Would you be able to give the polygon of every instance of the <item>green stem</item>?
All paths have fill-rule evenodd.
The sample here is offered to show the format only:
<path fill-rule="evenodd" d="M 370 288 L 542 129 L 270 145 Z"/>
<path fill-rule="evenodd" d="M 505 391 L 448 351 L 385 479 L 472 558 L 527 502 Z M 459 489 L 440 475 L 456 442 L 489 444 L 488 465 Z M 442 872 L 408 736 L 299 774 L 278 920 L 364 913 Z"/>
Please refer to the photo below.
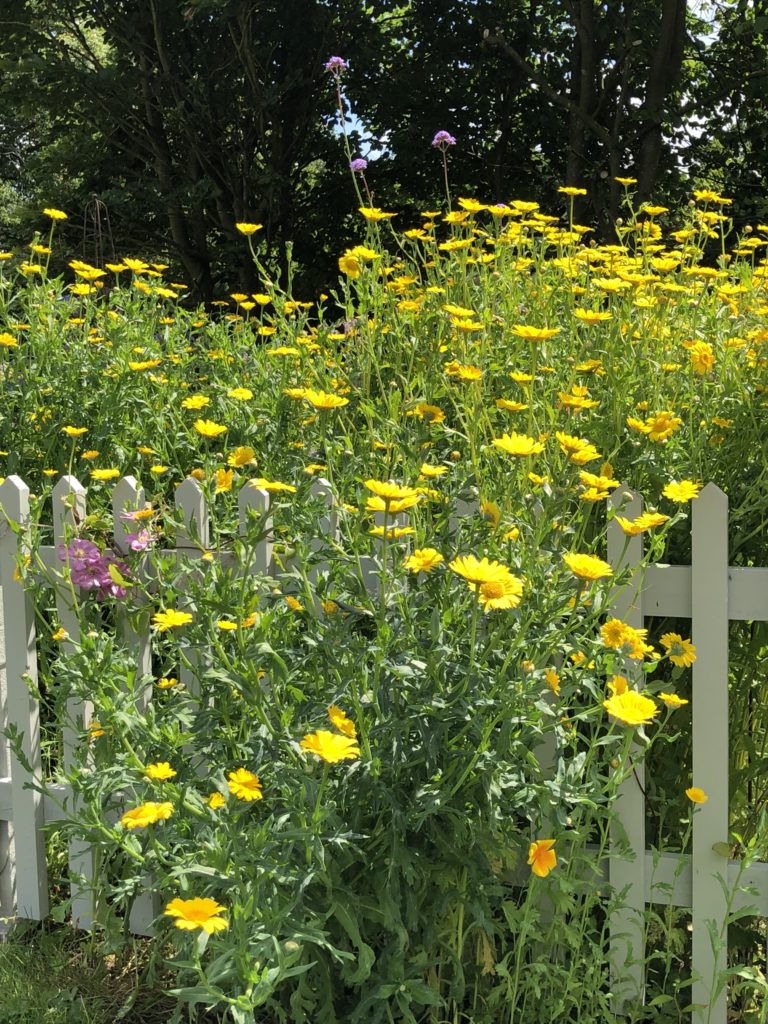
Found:
<path fill-rule="evenodd" d="M 387 600 L 387 583 L 388 561 L 388 518 L 389 520 L 388 508 L 385 507 L 383 515 L 383 530 L 380 578 L 379 612 L 382 623 L 386 614 Z"/>
<path fill-rule="evenodd" d="M 322 809 L 321 805 L 322 799 L 325 794 L 329 777 L 329 773 L 330 769 L 329 764 L 325 763 L 323 767 L 323 773 L 318 790 L 315 806 L 312 817 L 312 824 L 316 825 L 320 818 Z"/>
<path fill-rule="evenodd" d="M 470 657 L 466 679 L 465 686 L 469 685 L 475 664 L 476 652 L 476 643 L 477 625 L 480 602 L 480 584 L 476 584 L 474 593 L 476 599 L 473 606 L 470 630 Z"/>

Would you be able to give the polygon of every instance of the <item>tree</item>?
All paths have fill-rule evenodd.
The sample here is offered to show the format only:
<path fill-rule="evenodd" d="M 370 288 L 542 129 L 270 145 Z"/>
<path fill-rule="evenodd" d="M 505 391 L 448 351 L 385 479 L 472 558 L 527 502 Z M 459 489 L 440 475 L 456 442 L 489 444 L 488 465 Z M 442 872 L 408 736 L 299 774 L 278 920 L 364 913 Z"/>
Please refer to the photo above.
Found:
<path fill-rule="evenodd" d="M 380 66 L 351 69 L 350 85 L 374 133 L 387 137 L 389 186 L 396 180 L 415 197 L 425 197 L 428 139 L 437 127 L 447 127 L 459 140 L 461 155 L 458 183 L 499 202 L 516 195 L 540 199 L 562 184 L 590 187 L 590 204 L 584 213 L 597 219 L 606 235 L 618 213 L 622 190 L 612 179 L 625 174 L 639 178 L 639 199 L 649 200 L 660 178 L 680 172 L 669 145 L 669 129 L 678 121 L 689 78 L 694 73 L 695 39 L 703 26 L 687 13 L 685 0 L 637 0 L 605 4 L 587 0 L 419 0 L 397 6 L 382 0 L 374 5 L 382 35 Z"/>
<path fill-rule="evenodd" d="M 768 176 L 768 109 L 764 101 L 768 88 L 768 4 L 763 0 L 731 0 L 712 4 L 708 34 L 699 42 L 698 61 L 704 70 L 692 87 L 684 113 L 684 129 L 680 145 L 691 176 L 701 184 L 718 189 L 735 201 L 728 211 L 741 226 L 768 220 L 768 198 L 765 187 Z"/>
<path fill-rule="evenodd" d="M 152 226 L 162 215 L 170 237 L 170 247 L 198 297 L 209 300 L 214 292 L 213 262 L 243 248 L 234 223 L 251 220 L 263 224 L 263 244 L 269 257 L 285 271 L 288 242 L 308 251 L 317 241 L 313 208 L 324 185 L 313 170 L 335 151 L 330 119 L 322 116 L 330 101 L 322 66 L 337 39 L 339 23 L 356 24 L 355 4 L 329 6 L 316 0 L 273 0 L 269 3 L 240 0 L 26 0 L 21 4 L 4 2 L 5 58 L 16 57 L 16 81 L 34 89 L 62 135 L 88 127 L 106 154 L 122 190 L 146 200 L 146 218 Z M 254 284 L 252 266 L 243 258 L 238 270 L 242 286 Z M 128 233 L 142 234 L 134 203 Z"/>
<path fill-rule="evenodd" d="M 355 114 L 347 122 L 355 155 L 377 155 L 367 173 L 375 202 L 411 214 L 442 199 L 442 159 L 429 145 L 437 130 L 446 129 L 458 139 L 449 161 L 452 192 L 502 203 L 516 196 L 553 206 L 559 184 L 585 186 L 590 195 L 576 206 L 577 219 L 597 224 L 601 237 L 610 237 L 623 195 L 615 177 L 635 176 L 641 201 L 666 195 L 678 202 L 697 178 L 720 180 L 726 190 L 751 195 L 764 172 L 768 118 L 761 98 L 767 76 L 765 0 L 716 0 L 705 18 L 689 11 L 685 0 L 392 0 L 123 0 L 0 0 L 0 64 L 6 79 L 0 99 L 0 207 L 5 206 L 14 240 L 25 242 L 40 205 L 58 205 L 79 215 L 69 222 L 67 238 L 79 247 L 83 210 L 94 193 L 107 202 L 119 251 L 165 257 L 181 268 L 196 297 L 208 300 L 225 284 L 255 291 L 254 269 L 234 224 L 244 220 L 263 224 L 258 240 L 271 267 L 285 274 L 291 247 L 302 287 L 316 289 L 326 282 L 353 226 L 354 195 L 334 114 L 334 83 L 323 67 L 333 53 L 349 61 L 342 85 Z"/>
<path fill-rule="evenodd" d="M 560 106 L 568 113 L 568 155 L 565 167 L 565 182 L 570 185 L 591 184 L 595 213 L 606 231 L 619 212 L 620 190 L 615 179 L 626 174 L 638 178 L 638 200 L 650 200 L 658 179 L 663 150 L 665 124 L 674 119 L 681 100 L 681 69 L 689 41 L 686 0 L 600 4 L 590 0 L 568 0 L 565 6 L 572 29 L 572 44 L 567 75 L 554 85 L 537 65 L 525 61 L 501 35 L 488 37 L 487 45 L 498 48 L 538 86 L 545 98 Z"/>

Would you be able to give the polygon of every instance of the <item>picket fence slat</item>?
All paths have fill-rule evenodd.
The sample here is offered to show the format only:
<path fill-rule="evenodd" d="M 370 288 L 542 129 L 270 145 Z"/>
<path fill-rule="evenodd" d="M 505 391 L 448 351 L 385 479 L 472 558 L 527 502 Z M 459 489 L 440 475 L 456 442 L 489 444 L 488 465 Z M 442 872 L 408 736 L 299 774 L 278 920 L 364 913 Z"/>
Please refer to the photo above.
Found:
<path fill-rule="evenodd" d="M 332 486 L 327 479 L 320 477 L 315 477 L 310 486 L 310 492 L 313 498 L 324 506 L 325 511 L 318 521 L 318 534 L 310 540 L 310 551 L 315 554 L 322 550 L 329 542 L 336 542 L 338 535 L 338 515 Z M 320 576 L 328 573 L 329 567 L 327 563 L 316 562 L 310 569 L 308 576 L 310 583 L 315 586 Z"/>
<path fill-rule="evenodd" d="M 122 608 L 118 605 L 118 631 L 136 660 L 137 676 L 137 684 L 144 680 L 141 690 L 137 695 L 138 705 L 143 708 L 148 704 L 152 693 L 151 673 L 152 669 L 151 636 L 147 621 L 142 629 L 132 624 L 128 616 Z M 112 497 L 113 523 L 113 542 L 116 552 L 121 555 L 127 555 L 130 550 L 128 538 L 130 534 L 139 532 L 136 528 L 130 530 L 124 517 L 127 512 L 139 510 L 145 508 L 145 492 L 133 477 L 126 477 L 121 479 L 114 489 Z"/>
<path fill-rule="evenodd" d="M 152 665 L 151 636 L 148 626 L 148 616 L 143 628 L 136 628 L 123 608 L 118 605 L 117 618 L 118 632 L 136 661 L 136 703 L 138 708 L 145 709 L 151 699 L 153 685 L 152 680 Z M 116 553 L 126 556 L 130 550 L 129 536 L 140 532 L 141 526 L 126 518 L 128 513 L 143 510 L 146 504 L 144 490 L 133 476 L 121 478 L 114 489 L 112 495 L 113 527 L 113 542 Z M 152 923 L 161 911 L 159 895 L 153 890 L 152 880 L 148 875 L 144 880 L 143 891 L 136 896 L 131 906 L 129 920 L 130 929 L 134 934 L 149 936 L 154 933 Z M 140 609 L 145 610 L 146 605 L 143 601 Z"/>
<path fill-rule="evenodd" d="M 202 556 L 209 546 L 210 525 L 207 501 L 199 483 L 194 477 L 189 477 L 176 487 L 174 499 L 177 512 L 181 513 L 182 525 L 177 529 L 176 548 L 181 551 L 193 553 Z"/>
<path fill-rule="evenodd" d="M 42 781 L 39 704 L 31 690 L 37 683 L 36 632 L 32 596 L 26 589 L 19 571 L 19 558 L 26 559 L 30 518 L 28 489 L 19 478 L 11 476 L 0 487 L 0 503 L 8 520 L 0 529 L 0 579 L 4 638 L 12 641 L 5 645 L 4 672 L 3 726 L 10 725 L 19 731 L 21 752 L 32 770 L 32 780 L 14 756 L 3 758 L 3 774 L 9 773 L 11 784 L 12 822 L 0 848 L 0 857 L 12 859 L 17 866 L 15 874 L 9 872 L 8 885 L 14 892 L 17 916 L 39 920 L 48 915 L 48 883 L 43 825 L 44 817 L 42 794 L 29 788 L 30 781 L 38 787 Z M 11 523 L 21 532 L 21 550 Z M 4 904 L 9 893 L 3 891 L 2 895 Z"/>
<path fill-rule="evenodd" d="M 716 997 L 711 995 L 712 984 L 727 967 L 725 935 L 719 948 L 709 930 L 710 920 L 719 934 L 727 912 L 726 897 L 718 877 L 723 871 L 723 859 L 713 847 L 729 840 L 728 671 L 728 503 L 726 495 L 713 484 L 708 484 L 694 503 L 692 513 L 692 639 L 698 655 L 693 667 L 692 709 L 693 785 L 704 790 L 709 800 L 697 807 L 693 824 L 692 850 L 693 974 L 692 1003 L 701 1008 L 694 1011 L 694 1024 L 725 1020 L 727 1011 L 727 993 L 724 987 Z"/>
<path fill-rule="evenodd" d="M 75 840 L 69 843 L 69 865 L 72 920 L 81 928 L 91 928 L 95 915 L 95 858 L 93 849 L 83 841 Z M 86 511 L 86 490 L 74 476 L 63 476 L 52 491 L 54 544 L 57 551 L 71 541 L 72 537 L 85 521 Z M 55 588 L 56 611 L 60 626 L 65 630 L 66 636 L 62 643 L 62 651 L 70 654 L 81 637 L 77 607 L 79 596 L 76 587 L 65 581 L 60 581 Z M 91 727 L 93 708 L 91 702 L 70 698 L 67 703 L 67 718 L 63 727 L 63 755 L 65 771 L 72 766 L 76 756 L 79 735 Z M 70 805 L 70 813 L 75 817 L 79 811 L 74 797 Z M 58 567 L 60 571 L 66 562 L 60 559 Z"/>
<path fill-rule="evenodd" d="M 726 987 L 711 1001 L 712 982 L 725 967 L 726 951 L 710 941 L 709 920 L 720 931 L 727 905 L 723 887 L 741 886 L 731 902 L 734 910 L 754 905 L 760 915 L 768 917 L 768 864 L 754 863 L 742 872 L 739 861 L 726 861 L 712 847 L 728 840 L 728 620 L 768 620 L 768 568 L 728 567 L 728 499 L 713 485 L 706 486 L 692 506 L 692 566 L 655 564 L 632 574 L 628 585 L 615 586 L 609 613 L 639 629 L 649 615 L 690 619 L 698 656 L 693 668 L 693 784 L 704 789 L 710 799 L 695 811 L 692 854 L 671 854 L 645 850 L 644 768 L 641 745 L 630 748 L 632 771 L 621 782 L 610 849 L 596 866 L 608 894 L 624 893 L 623 905 L 612 913 L 609 930 L 614 1004 L 617 1011 L 643 994 L 643 912 L 649 902 L 693 909 L 693 981 L 694 1024 L 727 1024 Z M 0 913 L 14 906 L 16 916 L 44 917 L 47 912 L 48 891 L 42 826 L 61 818 L 60 806 L 77 813 L 70 790 L 63 784 L 49 785 L 45 797 L 26 786 L 27 778 L 0 737 Z M 31 598 L 15 575 L 19 549 L 17 535 L 0 519 L 0 666 L 3 680 L 0 724 L 14 723 L 23 735 L 23 751 L 40 779 L 39 710 L 24 679 L 35 681 L 36 653 Z M 181 521 L 171 556 L 195 573 L 204 573 L 211 556 L 224 568 L 267 576 L 275 574 L 270 493 L 246 484 L 238 495 L 240 539 L 251 539 L 254 517 L 261 522 L 261 535 L 249 548 L 249 566 L 241 566 L 233 552 L 210 554 L 209 509 L 201 485 L 191 477 L 176 488 L 175 502 Z M 74 477 L 63 477 L 53 490 L 54 544 L 38 547 L 36 555 L 55 591 L 58 622 L 69 634 L 62 647 L 68 652 L 78 639 L 77 592 L 63 577 L 59 547 L 85 520 L 85 490 Z M 143 617 L 118 617 L 118 629 L 137 659 L 136 699 L 141 707 L 151 698 L 152 656 L 149 607 Z M 92 925 L 95 887 L 92 851 L 83 843 L 70 844 L 73 922 L 83 929 Z M 337 511 L 331 483 L 321 477 L 311 482 L 312 495 L 326 506 L 316 536 L 310 540 L 309 580 L 314 584 L 331 568 L 318 554 L 338 537 Z M 123 514 L 144 507 L 144 491 L 130 476 L 117 483 L 112 494 L 114 549 L 119 556 L 128 554 L 128 534 L 138 530 Z M 608 558 L 617 574 L 642 563 L 643 537 L 627 538 L 614 521 L 608 527 Z M 71 701 L 63 731 L 65 765 L 70 765 L 93 712 L 89 704 Z M 0 488 L 0 502 L 6 518 L 26 527 L 28 490 L 20 479 L 10 477 Z M 133 904 L 130 926 L 137 934 L 150 934 L 160 906 L 150 877 L 145 892 Z M 192 700 L 199 700 L 199 679 L 206 653 L 189 644 L 181 648 L 180 678 Z M 371 598 L 377 599 L 381 582 L 380 557 L 359 556 L 361 582 Z M 620 486 L 611 498 L 613 508 L 632 518 L 642 510 L 642 497 Z M 477 513 L 477 503 L 467 502 L 451 516 L 449 531 L 460 548 L 462 519 Z M 615 665 L 636 686 L 643 679 L 639 662 Z M 538 751 L 542 773 L 556 764 L 557 750 L 543 747 Z M 169 594 L 163 606 L 185 608 L 187 593 Z M 393 516 L 386 525 L 400 525 Z"/>
<path fill-rule="evenodd" d="M 643 747 L 633 742 L 628 753 L 628 763 L 632 765 L 631 773 L 621 782 L 614 807 L 615 817 L 611 827 L 611 847 L 618 854 L 626 844 L 628 848 L 623 855 L 612 856 L 609 861 L 609 882 L 617 893 L 625 892 L 621 907 L 611 914 L 610 937 L 614 1005 L 619 1012 L 629 999 L 642 999 L 644 987 L 642 954 L 643 946 L 645 902 L 645 812 Z M 627 537 L 613 519 L 608 525 L 607 545 L 609 561 L 616 575 L 639 564 L 643 557 L 643 536 Z M 633 574 L 631 581 L 613 595 L 610 614 L 636 628 L 644 627 L 643 597 L 638 574 Z M 619 487 L 611 496 L 610 505 L 629 519 L 642 514 L 642 498 L 638 493 Z M 624 659 L 619 669 L 634 689 L 642 689 L 642 662 Z"/>
<path fill-rule="evenodd" d="M 207 552 L 210 542 L 210 524 L 207 503 L 202 488 L 197 480 L 190 477 L 176 487 L 174 500 L 177 513 L 181 514 L 182 524 L 177 530 L 176 541 L 177 555 L 186 558 L 197 559 Z M 179 668 L 179 681 L 190 696 L 196 700 L 200 694 L 200 684 L 199 680 L 202 657 L 200 650 L 182 640 L 179 646 L 180 663 Z M 178 610 L 185 610 L 189 605 L 184 596 L 180 594 L 178 598 Z"/>
<path fill-rule="evenodd" d="M 273 573 L 273 546 L 272 523 L 270 512 L 271 499 L 268 491 L 249 485 L 241 488 L 238 496 L 239 534 L 243 539 L 248 537 L 253 517 L 263 520 L 264 536 L 255 544 L 251 559 L 250 568 L 251 573 L 267 576 Z"/>
<path fill-rule="evenodd" d="M 3 731 L 8 724 L 7 689 L 6 685 L 5 638 L 2 593 L 2 585 L 0 580 L 0 942 L 14 914 L 14 859 L 12 855 L 12 819 L 13 815 L 11 793 L 11 751 Z"/>

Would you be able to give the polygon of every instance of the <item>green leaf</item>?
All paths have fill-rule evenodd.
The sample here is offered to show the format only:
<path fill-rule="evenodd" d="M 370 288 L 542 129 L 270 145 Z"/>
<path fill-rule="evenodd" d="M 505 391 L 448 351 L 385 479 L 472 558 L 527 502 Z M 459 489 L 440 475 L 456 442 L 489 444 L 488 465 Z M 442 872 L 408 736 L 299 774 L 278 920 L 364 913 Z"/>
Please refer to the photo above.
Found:
<path fill-rule="evenodd" d="M 331 914 L 340 924 L 358 951 L 358 964 L 357 969 L 348 973 L 346 966 L 344 969 L 346 981 L 354 986 L 360 984 L 368 978 L 376 958 L 374 951 L 361 937 L 358 924 L 347 908 L 337 902 L 332 905 Z"/>
<path fill-rule="evenodd" d="M 124 578 L 115 564 L 111 563 L 108 567 L 109 576 L 116 585 L 123 587 L 129 587 L 131 586 L 130 582 Z"/>

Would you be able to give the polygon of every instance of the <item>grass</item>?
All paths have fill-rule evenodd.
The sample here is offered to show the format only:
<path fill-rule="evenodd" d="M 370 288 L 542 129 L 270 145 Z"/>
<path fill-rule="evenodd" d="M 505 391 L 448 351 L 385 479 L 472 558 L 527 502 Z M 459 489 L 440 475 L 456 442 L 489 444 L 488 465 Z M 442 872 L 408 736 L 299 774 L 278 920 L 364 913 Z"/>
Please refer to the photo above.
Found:
<path fill-rule="evenodd" d="M 113 1024 L 118 1020 L 131 1024 L 164 1024 L 172 1013 L 174 1002 L 157 987 L 138 984 L 142 970 L 143 943 L 136 941 L 131 950 L 120 957 L 95 951 L 93 945 L 69 926 L 48 922 L 20 922 L 0 948 L 0 990 L 3 994 L 0 1015 L 1 1024 Z"/>

